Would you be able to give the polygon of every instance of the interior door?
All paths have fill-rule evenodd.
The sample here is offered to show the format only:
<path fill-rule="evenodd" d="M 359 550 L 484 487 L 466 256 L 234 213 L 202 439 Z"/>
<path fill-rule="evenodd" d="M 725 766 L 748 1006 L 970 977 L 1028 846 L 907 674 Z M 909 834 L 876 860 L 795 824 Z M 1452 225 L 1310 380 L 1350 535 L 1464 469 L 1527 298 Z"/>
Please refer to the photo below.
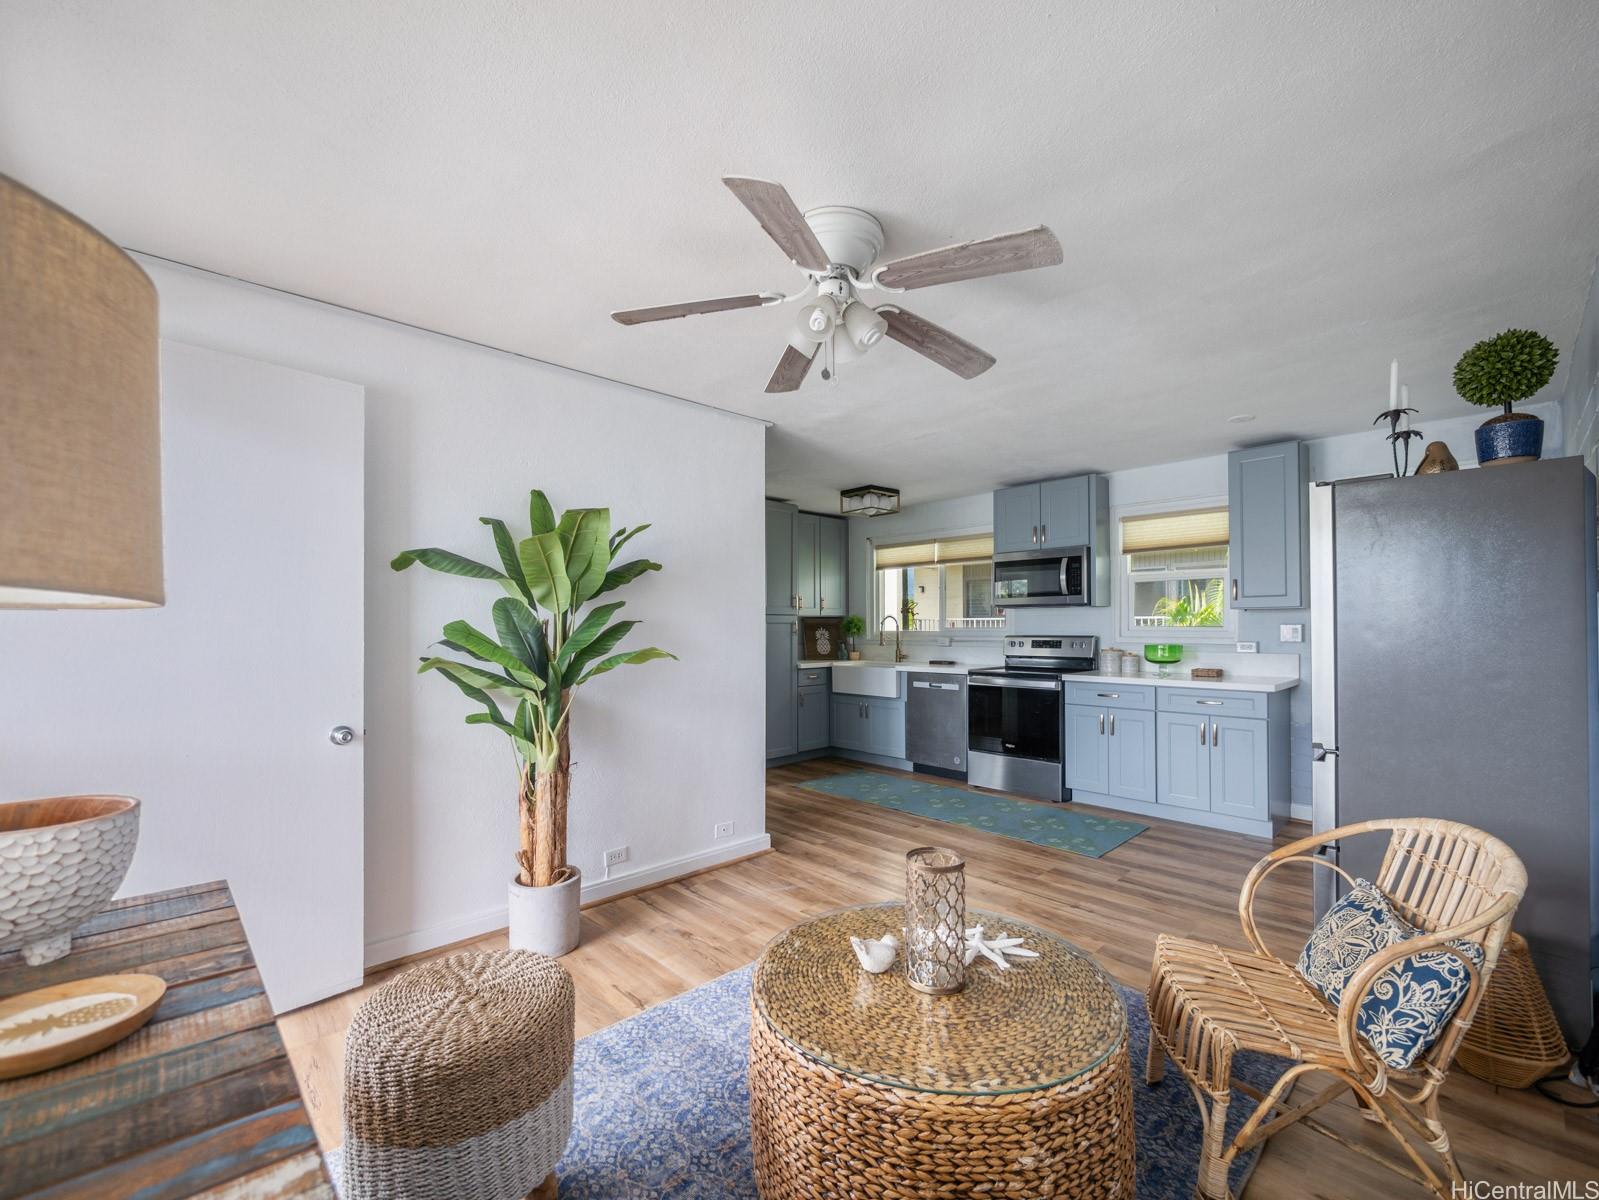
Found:
<path fill-rule="evenodd" d="M 167 604 L 154 610 L 0 613 L 0 652 L 9 686 L 0 686 L 0 800 L 83 792 L 125 792 L 142 799 L 140 840 L 122 895 L 224 879 L 230 883 L 271 1001 L 280 1012 L 359 985 L 363 971 L 363 554 L 364 388 L 351 384 L 183 344 L 163 343 L 161 359 L 164 536 Z M 334 745 L 329 732 L 338 725 L 354 731 L 349 744 Z"/>

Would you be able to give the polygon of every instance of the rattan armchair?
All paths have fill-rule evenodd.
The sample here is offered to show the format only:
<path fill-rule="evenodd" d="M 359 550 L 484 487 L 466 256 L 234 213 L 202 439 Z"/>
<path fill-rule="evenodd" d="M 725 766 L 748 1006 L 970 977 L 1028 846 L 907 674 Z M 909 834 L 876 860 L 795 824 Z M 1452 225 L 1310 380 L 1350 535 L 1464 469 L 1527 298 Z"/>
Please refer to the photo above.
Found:
<path fill-rule="evenodd" d="M 1227 1174 L 1233 1158 L 1295 1123 L 1303 1123 L 1448 1198 L 1448 1184 L 1464 1180 L 1438 1112 L 1438 1093 L 1495 965 L 1526 884 L 1525 866 L 1505 842 L 1467 825 L 1434 819 L 1385 819 L 1344 826 L 1282 846 L 1252 867 L 1240 891 L 1239 910 L 1248 952 L 1165 935 L 1158 938 L 1147 996 L 1152 1034 L 1146 1076 L 1152 1085 L 1162 1079 L 1167 1056 L 1178 1066 L 1196 1096 L 1204 1127 L 1197 1193 L 1211 1200 L 1228 1197 Z M 1285 863 L 1305 861 L 1335 871 L 1353 886 L 1348 872 L 1313 852 L 1327 843 L 1386 832 L 1390 840 L 1375 881 L 1400 916 L 1423 934 L 1372 954 L 1351 980 L 1334 1009 L 1294 969 L 1267 949 L 1256 927 L 1252 906 L 1261 881 Z M 1403 1072 L 1386 1067 L 1356 1028 L 1360 1004 L 1386 968 L 1421 949 L 1444 948 L 1465 962 L 1472 979 L 1464 1000 L 1433 1045 Z M 1309 1118 L 1311 1113 L 1350 1091 L 1367 1118 L 1381 1124 L 1401 1146 L 1417 1172 L 1404 1169 Z M 1232 1078 L 1232 1061 L 1240 1050 L 1287 1057 L 1293 1063 L 1265 1093 Z M 1224 1133 L 1232 1088 L 1256 1098 L 1258 1106 L 1233 1139 Z M 1283 1099 L 1298 1078 L 1315 1073 L 1329 1075 L 1332 1081 L 1314 1097 L 1292 1108 Z M 1459 938 L 1476 943 L 1485 951 L 1481 970 L 1447 944 Z M 1442 1176 L 1421 1153 L 1422 1145 L 1432 1150 L 1443 1167 Z"/>

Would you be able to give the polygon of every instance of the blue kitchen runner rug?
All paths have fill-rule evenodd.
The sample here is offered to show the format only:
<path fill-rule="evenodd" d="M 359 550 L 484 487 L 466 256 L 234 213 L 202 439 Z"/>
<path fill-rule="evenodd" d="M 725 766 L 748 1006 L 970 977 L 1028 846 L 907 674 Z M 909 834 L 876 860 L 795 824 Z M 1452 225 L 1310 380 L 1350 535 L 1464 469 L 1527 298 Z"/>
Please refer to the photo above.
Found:
<path fill-rule="evenodd" d="M 576 1042 L 574 1064 L 574 1128 L 566 1153 L 558 1167 L 560 1200 L 757 1200 L 750 1147 L 747 1072 L 752 965 L 746 966 Z M 1143 994 L 1121 987 L 1128 1018 L 1136 1138 L 1137 1200 L 1189 1200 L 1194 1194 L 1203 1131 L 1196 1102 L 1177 1069 L 1169 1066 L 1166 1082 L 1153 1088 L 1142 1081 L 1149 1030 Z M 1288 1065 L 1285 1060 L 1243 1052 L 1234 1060 L 1234 1075 L 1264 1092 Z M 1228 1176 L 1233 1195 L 1241 1192 L 1262 1151 L 1258 1145 L 1235 1158 Z M 1253 1109 L 1254 1101 L 1235 1089 L 1228 1115 L 1226 1136 L 1232 1137 Z M 334 1149 L 326 1157 L 334 1181 L 341 1184 L 342 1152 Z"/>
<path fill-rule="evenodd" d="M 867 772 L 850 772 L 803 783 L 806 789 L 978 829 L 998 835 L 1098 858 L 1148 829 L 1145 824 L 1083 813 L 1065 805 L 1050 805 L 938 784 L 918 779 Z"/>

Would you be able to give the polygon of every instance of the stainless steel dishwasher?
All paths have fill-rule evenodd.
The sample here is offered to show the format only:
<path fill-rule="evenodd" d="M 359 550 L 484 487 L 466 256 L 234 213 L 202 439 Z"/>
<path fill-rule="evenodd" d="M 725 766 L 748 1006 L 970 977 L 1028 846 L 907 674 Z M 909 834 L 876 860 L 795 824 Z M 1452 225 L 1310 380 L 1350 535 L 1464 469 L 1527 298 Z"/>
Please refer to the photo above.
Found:
<path fill-rule="evenodd" d="M 906 712 L 906 758 L 918 767 L 964 777 L 966 772 L 967 716 L 967 680 L 965 675 L 957 673 L 910 672 Z"/>

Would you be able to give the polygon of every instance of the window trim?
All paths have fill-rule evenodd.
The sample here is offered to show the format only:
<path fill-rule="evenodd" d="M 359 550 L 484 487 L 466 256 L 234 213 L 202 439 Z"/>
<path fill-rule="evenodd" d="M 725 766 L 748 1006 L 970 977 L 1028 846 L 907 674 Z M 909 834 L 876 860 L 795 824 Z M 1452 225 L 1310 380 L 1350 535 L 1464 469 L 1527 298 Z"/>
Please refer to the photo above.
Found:
<path fill-rule="evenodd" d="M 1133 594 L 1132 581 L 1122 546 L 1122 518 L 1228 507 L 1228 496 L 1222 495 L 1130 503 L 1116 506 L 1110 514 L 1113 533 L 1113 592 L 1116 611 L 1116 638 L 1118 642 L 1141 645 L 1153 641 L 1151 628 L 1133 626 L 1131 609 Z M 1182 643 L 1229 644 L 1237 641 L 1237 611 L 1233 606 L 1229 594 L 1223 589 L 1224 621 L 1221 627 L 1164 627 Z"/>
<path fill-rule="evenodd" d="M 911 630 L 902 632 L 902 643 L 916 642 L 936 645 L 942 644 L 938 639 L 949 639 L 951 644 L 991 642 L 1004 636 L 1010 629 L 1009 615 L 1005 614 L 1005 626 L 998 628 L 963 630 Z M 993 536 L 992 526 L 978 526 L 942 530 L 885 541 L 888 546 L 918 542 L 931 542 L 976 536 Z M 886 614 L 881 611 L 881 589 L 876 581 L 875 552 L 877 540 L 869 536 L 867 561 L 871 574 L 871 612 L 867 636 L 871 636 L 876 629 L 883 629 L 882 620 Z M 885 634 L 892 629 L 884 629 Z"/>

